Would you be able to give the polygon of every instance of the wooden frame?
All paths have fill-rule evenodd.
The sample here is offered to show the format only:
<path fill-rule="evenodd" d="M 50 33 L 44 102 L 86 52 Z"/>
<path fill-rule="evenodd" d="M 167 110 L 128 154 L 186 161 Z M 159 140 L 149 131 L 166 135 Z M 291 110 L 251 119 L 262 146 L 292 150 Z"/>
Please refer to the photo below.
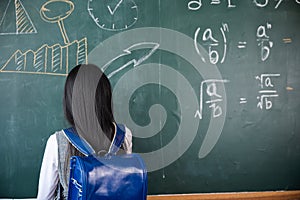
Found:
<path fill-rule="evenodd" d="M 300 200 L 300 190 L 295 190 L 297 191 L 280 191 L 254 192 L 250 192 L 228 193 L 219 193 L 199 194 L 187 194 L 165 195 L 148 195 L 147 200 Z"/>

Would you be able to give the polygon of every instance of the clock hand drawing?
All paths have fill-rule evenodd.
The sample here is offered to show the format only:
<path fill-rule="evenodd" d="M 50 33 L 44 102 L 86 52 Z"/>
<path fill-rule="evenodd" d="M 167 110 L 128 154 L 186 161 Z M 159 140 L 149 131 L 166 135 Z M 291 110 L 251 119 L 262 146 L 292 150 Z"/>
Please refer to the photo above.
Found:
<path fill-rule="evenodd" d="M 112 11 L 109 5 L 107 7 L 111 15 L 114 15 L 115 12 L 122 2 L 124 0 L 120 0 L 113 10 Z"/>
<path fill-rule="evenodd" d="M 109 31 L 118 31 L 127 29 L 135 24 L 138 18 L 138 8 L 133 0 L 117 0 L 119 1 L 113 0 L 88 0 L 88 11 L 91 17 L 99 28 Z"/>

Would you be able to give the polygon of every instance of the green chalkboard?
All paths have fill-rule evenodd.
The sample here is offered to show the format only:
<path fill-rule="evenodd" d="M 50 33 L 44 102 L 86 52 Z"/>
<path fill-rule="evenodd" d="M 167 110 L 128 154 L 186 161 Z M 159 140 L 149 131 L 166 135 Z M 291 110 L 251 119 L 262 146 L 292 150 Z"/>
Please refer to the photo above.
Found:
<path fill-rule="evenodd" d="M 133 132 L 133 151 L 142 155 L 146 162 L 149 172 L 149 194 L 257 191 L 278 190 L 300 190 L 300 100 L 300 27 L 300 0 L 281 1 L 271 0 L 209 0 L 19 0 L 1 0 L 0 6 L 0 156 L 2 160 L 0 167 L 0 197 L 11 198 L 36 197 L 39 171 L 47 138 L 57 130 L 68 127 L 62 113 L 62 98 L 64 81 L 68 71 L 78 64 L 87 62 L 97 64 L 109 77 L 113 86 L 114 110 L 117 121 L 126 124 Z"/>

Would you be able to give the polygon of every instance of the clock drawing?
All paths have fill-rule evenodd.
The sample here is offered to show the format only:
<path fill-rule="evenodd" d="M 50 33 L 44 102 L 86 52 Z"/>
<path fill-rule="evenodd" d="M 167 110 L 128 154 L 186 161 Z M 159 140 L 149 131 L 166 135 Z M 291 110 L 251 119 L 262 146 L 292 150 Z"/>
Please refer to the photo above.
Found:
<path fill-rule="evenodd" d="M 90 15 L 99 28 L 110 31 L 118 31 L 127 29 L 135 24 L 138 18 L 138 10 L 137 6 L 133 0 L 88 0 L 88 11 Z"/>

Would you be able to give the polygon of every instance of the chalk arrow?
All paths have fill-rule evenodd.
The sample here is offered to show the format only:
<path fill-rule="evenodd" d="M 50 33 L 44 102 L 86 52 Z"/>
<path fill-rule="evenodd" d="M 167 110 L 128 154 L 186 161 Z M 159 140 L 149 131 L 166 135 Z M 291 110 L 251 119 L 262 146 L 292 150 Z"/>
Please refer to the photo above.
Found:
<path fill-rule="evenodd" d="M 123 53 L 117 56 L 103 66 L 101 69 L 104 71 L 108 68 L 108 66 L 116 60 L 124 56 L 126 56 L 131 55 L 132 51 L 140 49 L 151 49 L 148 51 L 143 55 L 139 58 L 134 58 L 129 61 L 125 64 L 116 70 L 107 75 L 109 79 L 111 77 L 120 71 L 133 64 L 133 67 L 135 67 L 139 65 L 149 58 L 159 47 L 159 45 L 158 43 L 150 42 L 143 42 L 141 43 L 137 43 L 123 50 Z"/>

